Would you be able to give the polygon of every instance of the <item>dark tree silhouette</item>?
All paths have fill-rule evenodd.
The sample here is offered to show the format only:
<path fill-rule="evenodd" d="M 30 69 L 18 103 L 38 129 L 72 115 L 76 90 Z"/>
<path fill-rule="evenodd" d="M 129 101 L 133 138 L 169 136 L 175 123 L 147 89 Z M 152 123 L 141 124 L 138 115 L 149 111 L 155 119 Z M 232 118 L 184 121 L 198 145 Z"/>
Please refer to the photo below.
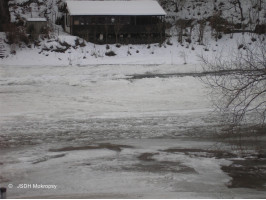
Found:
<path fill-rule="evenodd" d="M 201 78 L 212 90 L 212 95 L 214 104 L 224 115 L 225 113 L 228 120 L 233 126 L 236 126 L 242 124 L 250 113 L 255 116 L 256 124 L 265 125 L 266 111 L 266 43 L 264 38 L 260 40 L 252 47 L 248 44 L 240 45 L 238 50 L 238 54 L 232 60 L 226 61 L 225 59 L 219 58 L 214 61 L 210 61 L 203 56 L 200 56 L 205 72 L 207 73 L 211 72 L 208 76 Z"/>
<path fill-rule="evenodd" d="M 114 26 L 114 30 L 116 39 L 116 45 L 118 42 L 118 35 L 123 25 L 122 24 L 118 22 L 118 24 L 117 22 Z"/>

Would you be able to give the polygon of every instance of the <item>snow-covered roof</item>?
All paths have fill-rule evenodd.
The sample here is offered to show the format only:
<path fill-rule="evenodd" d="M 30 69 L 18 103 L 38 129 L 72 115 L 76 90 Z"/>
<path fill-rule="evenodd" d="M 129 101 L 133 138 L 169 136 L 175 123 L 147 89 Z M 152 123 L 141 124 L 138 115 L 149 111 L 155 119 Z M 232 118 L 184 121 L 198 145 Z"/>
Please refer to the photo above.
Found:
<path fill-rule="evenodd" d="M 137 16 L 144 15 L 157 15 L 164 16 L 167 14 L 166 13 L 156 0 L 139 0 L 121 1 L 123 0 L 116 1 L 112 0 L 110 1 L 67 1 L 67 5 L 70 15 L 128 15 L 133 15 Z"/>
<path fill-rule="evenodd" d="M 46 18 L 28 18 L 27 21 L 34 22 L 46 22 L 47 21 Z"/>

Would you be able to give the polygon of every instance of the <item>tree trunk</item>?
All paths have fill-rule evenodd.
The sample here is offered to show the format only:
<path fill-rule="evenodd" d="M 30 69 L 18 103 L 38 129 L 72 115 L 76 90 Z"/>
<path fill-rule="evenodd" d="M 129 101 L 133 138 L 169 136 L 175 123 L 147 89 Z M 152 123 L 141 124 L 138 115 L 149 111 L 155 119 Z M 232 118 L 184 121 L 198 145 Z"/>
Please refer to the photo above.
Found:
<path fill-rule="evenodd" d="M 244 21 L 243 11 L 242 6 L 240 0 L 237 0 L 237 3 L 240 11 L 241 17 L 241 21 Z"/>
<path fill-rule="evenodd" d="M 183 40 L 183 28 L 180 28 L 180 29 L 178 37 L 178 42 L 182 44 Z"/>

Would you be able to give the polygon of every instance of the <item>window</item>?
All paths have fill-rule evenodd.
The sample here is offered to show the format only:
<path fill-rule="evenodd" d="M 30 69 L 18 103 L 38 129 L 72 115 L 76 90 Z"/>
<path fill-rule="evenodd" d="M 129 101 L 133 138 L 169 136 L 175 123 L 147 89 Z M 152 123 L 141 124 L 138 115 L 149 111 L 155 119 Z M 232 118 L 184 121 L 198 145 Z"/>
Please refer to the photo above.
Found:
<path fill-rule="evenodd" d="M 105 17 L 98 17 L 98 24 L 105 24 Z"/>
<path fill-rule="evenodd" d="M 78 19 L 75 19 L 74 21 L 74 25 L 79 25 L 80 23 Z"/>
<path fill-rule="evenodd" d="M 91 23 L 91 17 L 86 17 L 85 20 L 86 25 L 92 24 Z"/>
<path fill-rule="evenodd" d="M 124 16 L 120 17 L 120 23 L 123 24 L 130 24 L 130 17 L 129 17 Z"/>
<path fill-rule="evenodd" d="M 115 21 L 115 18 L 113 16 L 111 19 L 111 20 L 112 25 Z"/>
<path fill-rule="evenodd" d="M 95 17 L 91 17 L 91 24 L 96 24 L 97 21 Z"/>
<path fill-rule="evenodd" d="M 79 17 L 80 26 L 81 25 L 85 25 L 85 21 L 83 17 Z"/>

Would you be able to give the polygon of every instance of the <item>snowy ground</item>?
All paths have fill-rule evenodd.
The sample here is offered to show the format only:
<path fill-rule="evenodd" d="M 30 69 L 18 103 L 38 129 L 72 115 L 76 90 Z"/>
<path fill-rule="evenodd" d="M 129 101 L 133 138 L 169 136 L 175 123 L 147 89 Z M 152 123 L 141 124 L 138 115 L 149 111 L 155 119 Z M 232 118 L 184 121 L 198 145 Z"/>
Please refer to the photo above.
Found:
<path fill-rule="evenodd" d="M 264 198 L 266 194 L 264 190 L 240 188 L 228 188 L 227 186 L 232 178 L 221 169 L 221 165 L 226 166 L 230 165 L 233 161 L 217 155 L 217 151 L 233 151 L 228 143 L 217 143 L 217 139 L 210 138 L 208 133 L 212 133 L 219 128 L 218 116 L 213 113 L 207 90 L 198 79 L 191 76 L 178 76 L 131 79 L 134 74 L 170 74 L 200 71 L 199 65 L 189 65 L 94 65 L 80 67 L 74 66 L 44 66 L 40 67 L 32 66 L 0 66 L 0 98 L 1 102 L 0 125 L 0 185 L 8 187 L 8 198 L 40 197 L 47 198 L 182 198 Z M 34 189 L 32 184 L 56 185 L 56 189 Z M 30 184 L 31 188 L 18 189 L 19 184 Z"/>
<path fill-rule="evenodd" d="M 202 45 L 197 44 L 198 34 L 197 26 L 193 31 L 192 43 L 184 42 L 182 46 L 177 40 L 175 27 L 167 31 L 171 36 L 161 47 L 157 44 L 145 45 L 123 45 L 119 47 L 111 44 L 108 50 L 105 45 L 96 45 L 86 42 L 84 47 L 75 44 L 76 37 L 64 33 L 60 27 L 53 24 L 56 30 L 49 39 L 43 39 L 38 46 L 15 45 L 9 46 L 4 43 L 5 58 L 0 60 L 0 185 L 8 188 L 7 197 L 12 198 L 139 198 L 265 198 L 266 159 L 256 160 L 255 166 L 246 166 L 253 173 L 243 170 L 251 176 L 240 175 L 247 178 L 246 183 L 254 182 L 253 188 L 244 188 L 245 183 L 234 188 L 227 187 L 232 183 L 235 187 L 237 181 L 224 171 L 221 166 L 246 169 L 242 162 L 248 161 L 251 165 L 252 161 L 238 157 L 235 147 L 213 134 L 223 129 L 216 114 L 212 112 L 208 89 L 196 78 L 188 75 L 201 71 L 198 56 L 202 54 L 212 59 L 216 57 L 231 59 L 239 50 L 241 44 L 257 46 L 254 40 L 265 37 L 247 33 L 243 34 L 225 35 L 216 42 L 211 33 L 211 28 L 207 26 Z M 213 1 L 190 10 L 191 1 L 185 1 L 189 3 L 177 14 L 185 18 L 191 15 L 196 16 L 200 12 L 202 18 L 212 15 Z M 15 21 L 16 12 L 24 17 L 32 16 L 30 12 L 14 5 L 11 9 L 11 20 Z M 231 18 L 237 21 L 239 17 L 235 11 L 226 9 L 227 3 L 223 13 L 225 18 Z M 33 3 L 30 9 L 34 15 L 43 11 L 47 6 Z M 34 189 L 32 184 L 56 185 L 56 189 Z M 49 0 L 45 2 L 52 10 L 51 15 L 57 13 L 56 1 Z M 252 6 L 255 15 L 245 19 L 262 17 L 265 9 L 258 16 L 256 7 Z M 57 53 L 53 50 L 64 49 L 64 42 L 71 46 L 63 53 Z M 106 56 L 105 53 L 112 50 L 118 55 L 112 57 Z M 248 3 L 243 8 L 244 13 L 250 12 Z M 18 189 L 19 184 L 27 184 L 28 188 Z M 6 33 L 0 33 L 0 39 L 6 40 Z M 265 141 L 260 138 L 261 146 L 265 149 Z M 26 0 L 14 0 L 13 3 L 22 3 Z M 176 16 L 171 8 L 168 14 Z M 216 1 L 217 6 L 223 1 Z M 170 76 L 160 76 L 166 73 Z M 15 50 L 16 54 L 9 54 Z M 179 74 L 186 73 L 186 77 Z M 244 150 L 249 151 L 245 145 Z"/>
<path fill-rule="evenodd" d="M 245 34 L 234 34 L 232 38 L 230 35 L 224 35 L 223 38 L 216 42 L 212 37 L 210 28 L 209 28 L 205 35 L 204 45 L 200 45 L 196 42 L 197 36 L 193 36 L 194 43 L 189 43 L 184 41 L 182 45 L 177 42 L 177 37 L 175 36 L 169 38 L 163 43 L 161 47 L 156 43 L 149 45 L 131 45 L 133 44 L 117 46 L 112 43 L 107 50 L 106 45 L 95 45 L 74 36 L 67 35 L 66 33 L 62 32 L 58 35 L 56 34 L 50 39 L 41 40 L 39 46 L 32 45 L 28 46 L 24 45 L 14 45 L 11 47 L 4 43 L 6 52 L 5 58 L 0 60 L 2 65 L 9 66 L 19 65 L 24 66 L 66 66 L 70 65 L 75 66 L 100 65 L 108 65 L 112 64 L 117 65 L 172 65 L 182 65 L 186 63 L 190 65 L 196 65 L 200 62 L 199 55 L 203 55 L 207 58 L 211 59 L 215 58 L 232 59 L 239 51 L 239 45 L 244 44 L 248 44 L 252 49 L 252 46 L 256 46 L 256 42 L 252 41 L 255 37 L 257 41 L 263 40 L 263 35 Z M 106 56 L 105 53 L 112 50 L 117 56 Z M 82 47 L 75 44 L 77 39 L 81 44 L 83 41 L 86 46 Z M 5 33 L 0 33 L 0 37 L 4 40 L 6 39 Z M 56 52 L 59 49 L 67 49 L 64 53 Z M 14 54 L 10 54 L 11 49 L 17 52 Z M 69 48 L 63 45 L 64 43 L 69 44 Z"/>

